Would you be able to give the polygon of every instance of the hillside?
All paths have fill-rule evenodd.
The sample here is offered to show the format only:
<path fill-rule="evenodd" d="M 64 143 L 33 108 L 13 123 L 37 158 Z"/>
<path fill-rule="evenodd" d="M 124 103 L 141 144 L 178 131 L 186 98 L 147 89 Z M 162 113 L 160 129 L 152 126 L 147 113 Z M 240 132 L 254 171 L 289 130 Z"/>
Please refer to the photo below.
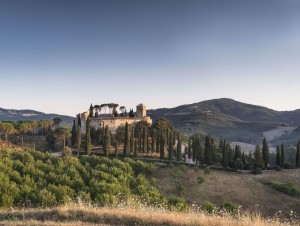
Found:
<path fill-rule="evenodd" d="M 215 99 L 192 104 L 179 106 L 174 108 L 164 108 L 153 110 L 149 110 L 148 113 L 153 119 L 164 117 L 172 121 L 177 129 L 189 135 L 195 133 L 210 134 L 217 138 L 221 137 L 233 142 L 240 142 L 254 144 L 261 143 L 262 138 L 264 133 L 272 130 L 272 134 L 278 134 L 280 135 L 271 137 L 271 143 L 275 144 L 280 141 L 281 142 L 295 142 L 294 138 L 300 137 L 300 131 L 297 129 L 300 125 L 300 110 L 290 111 L 277 111 L 264 107 L 242 103 L 231 99 L 223 98 L 221 99 Z M 286 126 L 287 130 L 287 133 L 284 132 L 280 133 Z M 279 128 L 279 132 L 273 132 Z"/>
<path fill-rule="evenodd" d="M 50 119 L 50 120 L 56 117 L 60 117 L 63 121 L 67 123 L 71 123 L 72 122 L 74 118 L 69 116 L 62 115 L 56 114 L 47 114 L 42 112 L 31 110 L 22 110 L 8 109 L 0 108 L 0 120 L 8 121 L 27 120 L 43 120 Z"/>

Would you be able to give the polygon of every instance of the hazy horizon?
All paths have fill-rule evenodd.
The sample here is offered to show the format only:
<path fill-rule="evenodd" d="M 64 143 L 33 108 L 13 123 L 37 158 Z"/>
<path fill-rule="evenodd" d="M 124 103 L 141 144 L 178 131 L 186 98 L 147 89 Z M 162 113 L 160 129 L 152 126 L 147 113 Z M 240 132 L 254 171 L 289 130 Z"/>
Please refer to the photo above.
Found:
<path fill-rule="evenodd" d="M 245 103 L 263 106 L 279 111 L 300 109 L 296 99 L 300 94 L 300 70 L 298 59 L 300 59 L 300 2 L 293 0 L 256 0 L 252 1 L 226 0 L 185 1 L 181 0 L 145 1 L 130 0 L 126 1 L 117 0 L 105 1 L 54 0 L 50 1 L 26 0 L 0 0 L 0 75 L 1 83 L 0 94 L 1 98 L 0 107 L 8 109 L 30 109 L 50 113 L 57 113 L 73 116 L 88 109 L 89 105 L 114 102 L 132 109 L 139 103 L 144 103 L 148 109 L 167 108 L 219 98 L 229 98 Z"/>

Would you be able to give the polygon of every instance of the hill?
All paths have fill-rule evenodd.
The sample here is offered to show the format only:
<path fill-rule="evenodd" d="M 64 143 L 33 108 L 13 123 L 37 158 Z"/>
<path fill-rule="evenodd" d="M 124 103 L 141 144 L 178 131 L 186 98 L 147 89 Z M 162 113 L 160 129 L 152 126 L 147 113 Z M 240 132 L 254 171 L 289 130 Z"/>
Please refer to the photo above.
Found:
<path fill-rule="evenodd" d="M 72 122 L 74 118 L 70 116 L 55 114 L 48 114 L 41 112 L 33 110 L 22 110 L 8 109 L 0 108 L 0 120 L 7 121 L 29 120 L 45 120 L 49 119 L 51 120 L 56 117 L 57 117 L 61 118 L 64 122 L 69 123 L 71 123 Z"/>
<path fill-rule="evenodd" d="M 233 142 L 240 142 L 254 144 L 261 143 L 264 132 L 272 131 L 273 136 L 269 136 L 271 143 L 276 144 L 279 142 L 295 142 L 300 135 L 299 127 L 300 125 L 300 110 L 290 111 L 276 111 L 265 107 L 247 104 L 230 99 L 224 98 L 220 99 L 215 99 L 192 104 L 179 106 L 174 108 L 164 108 L 153 110 L 149 110 L 148 113 L 153 119 L 164 117 L 172 121 L 178 130 L 189 135 L 196 133 L 206 134 L 208 133 L 217 138 L 221 137 Z M 278 133 L 273 131 L 279 129 Z"/>

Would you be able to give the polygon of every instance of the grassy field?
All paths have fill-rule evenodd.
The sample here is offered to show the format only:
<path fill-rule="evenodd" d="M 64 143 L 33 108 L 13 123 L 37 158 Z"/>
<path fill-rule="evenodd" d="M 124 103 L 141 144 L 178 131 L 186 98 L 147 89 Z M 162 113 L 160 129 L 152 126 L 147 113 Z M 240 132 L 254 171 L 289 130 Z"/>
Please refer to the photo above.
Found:
<path fill-rule="evenodd" d="M 156 181 L 156 185 L 165 196 L 170 196 L 175 195 L 185 198 L 188 203 L 203 206 L 205 202 L 209 201 L 217 207 L 221 206 L 224 202 L 231 202 L 240 206 L 243 211 L 255 212 L 259 212 L 266 217 L 270 217 L 279 214 L 283 217 L 288 217 L 291 211 L 299 216 L 300 212 L 300 198 L 290 196 L 274 189 L 263 184 L 264 181 L 269 180 L 276 181 L 282 183 L 294 182 L 296 187 L 300 188 L 300 170 L 284 170 L 279 172 L 271 171 L 265 171 L 260 175 L 254 175 L 247 173 L 234 173 L 210 170 L 205 170 L 194 167 L 177 166 L 160 168 L 155 175 Z"/>
<path fill-rule="evenodd" d="M 300 222 L 292 221 L 281 221 L 277 218 L 264 219 L 258 215 L 241 215 L 234 217 L 225 214 L 209 215 L 203 212 L 191 211 L 182 213 L 169 211 L 161 208 L 140 207 L 130 207 L 122 206 L 114 208 L 106 208 L 108 207 L 99 208 L 76 204 L 78 205 L 69 205 L 48 209 L 28 209 L 24 210 L 18 209 L 6 211 L 4 210 L 0 211 L 0 225 L 72 225 L 76 226 L 83 225 L 173 225 L 200 225 L 205 226 L 212 225 L 217 226 L 221 225 L 240 226 L 257 226 L 296 225 Z"/>

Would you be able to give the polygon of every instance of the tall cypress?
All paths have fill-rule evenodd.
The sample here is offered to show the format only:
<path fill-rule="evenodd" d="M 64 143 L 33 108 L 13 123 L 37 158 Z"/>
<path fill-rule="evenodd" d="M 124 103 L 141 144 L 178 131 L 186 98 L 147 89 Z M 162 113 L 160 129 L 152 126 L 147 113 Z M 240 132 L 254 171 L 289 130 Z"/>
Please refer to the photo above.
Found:
<path fill-rule="evenodd" d="M 124 141 L 123 156 L 126 157 L 127 157 L 129 150 L 128 152 L 130 143 L 129 136 L 129 127 L 127 121 L 125 124 L 125 130 Z"/>
<path fill-rule="evenodd" d="M 90 127 L 90 121 L 89 116 L 86 122 L 86 143 L 85 150 L 87 155 L 90 155 L 91 153 L 91 142 Z"/>
<path fill-rule="evenodd" d="M 71 145 L 74 146 L 75 146 L 75 145 L 77 141 L 77 133 L 76 129 L 75 120 L 73 120 L 73 123 L 71 137 Z"/>
<path fill-rule="evenodd" d="M 165 138 L 163 134 L 161 132 L 160 143 L 160 158 L 163 159 L 164 158 L 164 154 L 165 142 Z"/>
<path fill-rule="evenodd" d="M 284 145 L 282 142 L 281 147 L 281 167 L 284 167 L 285 163 L 285 156 Z"/>
<path fill-rule="evenodd" d="M 262 153 L 262 151 L 259 145 L 256 145 L 255 154 L 254 152 L 255 162 L 255 167 L 261 168 L 263 164 Z"/>
<path fill-rule="evenodd" d="M 263 140 L 262 154 L 264 163 L 265 170 L 266 169 L 269 163 L 269 146 L 267 141 L 265 137 Z"/>
<path fill-rule="evenodd" d="M 281 166 L 281 154 L 280 147 L 281 146 L 277 145 L 276 154 L 276 164 L 277 166 Z"/>
<path fill-rule="evenodd" d="M 172 158 L 173 147 L 173 143 L 172 134 L 169 138 L 168 149 L 168 157 L 170 161 Z"/>
<path fill-rule="evenodd" d="M 151 152 L 154 153 L 155 151 L 155 140 L 154 131 L 152 131 L 152 135 L 151 144 Z"/>
<path fill-rule="evenodd" d="M 228 166 L 228 146 L 224 141 L 222 151 L 222 164 L 224 168 L 227 168 Z"/>
<path fill-rule="evenodd" d="M 104 138 L 104 148 L 103 146 L 105 156 L 107 156 L 108 157 L 110 153 L 110 148 L 111 142 L 110 131 L 108 126 L 105 127 Z"/>
<path fill-rule="evenodd" d="M 177 161 L 181 161 L 182 155 L 181 150 L 181 145 L 182 147 L 181 142 L 181 140 L 179 135 L 178 135 L 177 150 Z"/>
<path fill-rule="evenodd" d="M 77 143 L 78 157 L 79 155 L 79 154 L 81 146 L 81 128 L 78 124 L 77 133 Z"/>
<path fill-rule="evenodd" d="M 156 135 L 156 153 L 159 153 L 160 151 L 160 135 L 159 131 Z"/>
<path fill-rule="evenodd" d="M 297 144 L 296 159 L 296 168 L 298 168 L 299 170 L 300 164 L 300 139 Z"/>
<path fill-rule="evenodd" d="M 191 138 L 189 138 L 188 149 L 188 157 L 190 160 L 192 156 L 191 145 Z"/>
<path fill-rule="evenodd" d="M 131 126 L 131 130 L 130 143 L 130 150 L 129 151 L 131 155 L 132 155 L 132 154 L 134 150 L 134 130 L 133 126 Z"/>

